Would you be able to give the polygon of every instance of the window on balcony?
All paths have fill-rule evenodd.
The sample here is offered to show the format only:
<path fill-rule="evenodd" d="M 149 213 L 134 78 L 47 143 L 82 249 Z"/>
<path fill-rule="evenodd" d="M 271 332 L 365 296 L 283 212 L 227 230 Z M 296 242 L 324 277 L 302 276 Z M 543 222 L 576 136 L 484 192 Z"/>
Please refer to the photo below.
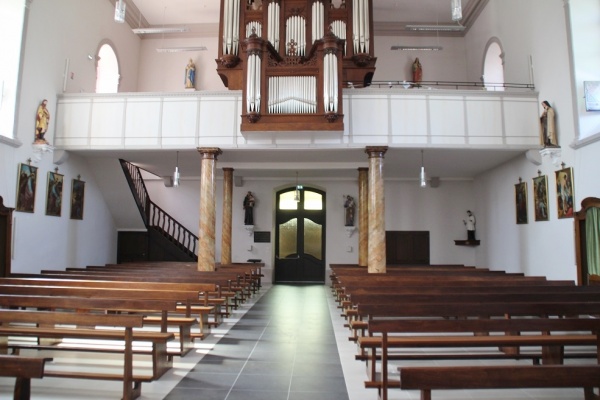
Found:
<path fill-rule="evenodd" d="M 117 93 L 120 79 L 119 68 L 116 53 L 110 44 L 103 44 L 98 52 L 97 59 L 97 70 L 96 93 Z"/>

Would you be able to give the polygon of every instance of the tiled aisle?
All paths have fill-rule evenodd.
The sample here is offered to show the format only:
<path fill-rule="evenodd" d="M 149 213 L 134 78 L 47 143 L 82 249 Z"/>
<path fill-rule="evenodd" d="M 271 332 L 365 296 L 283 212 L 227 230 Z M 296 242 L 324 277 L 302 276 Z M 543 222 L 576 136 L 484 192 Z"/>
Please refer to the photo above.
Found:
<path fill-rule="evenodd" d="M 254 305 L 219 342 L 217 346 L 198 363 L 165 399 L 170 400 L 179 400 L 196 398 L 206 400 L 349 400 L 327 303 L 328 287 L 321 285 L 297 286 L 276 285 L 265 294 Z"/>

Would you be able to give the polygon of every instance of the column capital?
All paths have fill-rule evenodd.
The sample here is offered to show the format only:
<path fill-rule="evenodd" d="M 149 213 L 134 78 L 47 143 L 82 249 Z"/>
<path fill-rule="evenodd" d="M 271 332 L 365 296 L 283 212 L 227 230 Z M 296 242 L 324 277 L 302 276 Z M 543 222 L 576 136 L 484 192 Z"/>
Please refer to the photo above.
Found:
<path fill-rule="evenodd" d="M 367 167 L 359 167 L 357 170 L 360 172 L 368 172 L 369 168 Z"/>
<path fill-rule="evenodd" d="M 234 168 L 228 167 L 224 167 L 221 169 L 225 172 L 233 172 L 234 170 Z"/>
<path fill-rule="evenodd" d="M 369 158 L 383 158 L 388 149 L 388 146 L 367 146 L 365 149 L 365 153 L 369 154 Z"/>
<path fill-rule="evenodd" d="M 218 155 L 222 154 L 222 150 L 220 148 L 212 147 L 198 147 L 197 150 L 202 156 L 202 158 L 207 159 L 216 159 Z"/>

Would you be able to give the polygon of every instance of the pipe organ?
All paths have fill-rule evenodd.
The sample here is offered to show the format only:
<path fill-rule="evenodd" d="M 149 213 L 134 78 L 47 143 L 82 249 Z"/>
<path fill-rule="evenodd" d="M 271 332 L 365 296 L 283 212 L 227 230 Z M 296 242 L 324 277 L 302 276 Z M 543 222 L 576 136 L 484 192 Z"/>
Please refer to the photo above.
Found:
<path fill-rule="evenodd" d="M 232 90 L 242 90 L 242 116 L 241 131 L 343 131 L 342 87 L 351 81 L 354 87 L 368 86 L 374 73 L 376 60 L 372 43 L 372 0 L 302 0 L 221 0 L 220 37 L 217 71 L 226 86 Z"/>

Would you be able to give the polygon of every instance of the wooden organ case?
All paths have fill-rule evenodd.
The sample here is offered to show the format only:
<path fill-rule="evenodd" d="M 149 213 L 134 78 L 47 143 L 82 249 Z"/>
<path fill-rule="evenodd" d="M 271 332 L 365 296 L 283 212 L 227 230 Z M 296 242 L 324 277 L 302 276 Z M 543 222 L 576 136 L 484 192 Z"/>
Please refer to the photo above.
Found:
<path fill-rule="evenodd" d="M 369 86 L 374 73 L 376 60 L 373 47 L 372 0 L 286 0 L 221 0 L 219 55 L 217 62 L 217 71 L 226 87 L 232 90 L 243 90 L 241 132 L 262 131 L 343 131 L 342 88 L 345 82 L 355 87 Z"/>

